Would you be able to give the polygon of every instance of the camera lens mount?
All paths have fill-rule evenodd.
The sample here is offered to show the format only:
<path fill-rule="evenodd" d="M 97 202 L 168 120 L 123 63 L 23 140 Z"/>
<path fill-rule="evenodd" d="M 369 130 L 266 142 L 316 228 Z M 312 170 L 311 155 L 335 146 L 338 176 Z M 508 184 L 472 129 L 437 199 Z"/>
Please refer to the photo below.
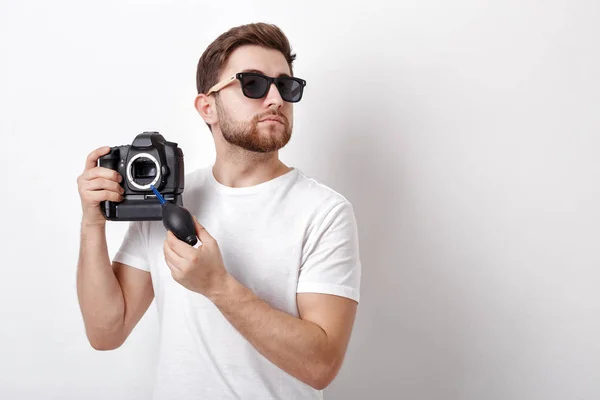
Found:
<path fill-rule="evenodd" d="M 129 160 L 126 170 L 128 180 L 131 185 L 137 189 L 142 190 L 151 190 L 152 185 L 156 186 L 157 182 L 160 180 L 161 174 L 161 168 L 158 162 L 155 157 L 148 153 L 138 153 Z M 133 176 L 137 177 L 138 174 L 134 174 L 133 170 L 138 162 L 145 162 L 144 167 L 148 164 L 152 165 L 153 163 L 153 168 L 150 168 L 150 172 L 144 172 L 144 179 L 152 178 L 151 173 L 154 172 L 154 179 L 150 182 L 146 184 L 141 184 L 137 182 Z M 145 160 L 139 160 L 141 159 L 147 159 Z"/>

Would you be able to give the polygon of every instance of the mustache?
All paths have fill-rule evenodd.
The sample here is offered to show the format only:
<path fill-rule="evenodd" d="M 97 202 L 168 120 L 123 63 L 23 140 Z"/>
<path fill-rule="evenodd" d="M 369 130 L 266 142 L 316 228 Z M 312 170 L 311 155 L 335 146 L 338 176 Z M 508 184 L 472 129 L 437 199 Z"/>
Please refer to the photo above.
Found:
<path fill-rule="evenodd" d="M 258 115 L 254 117 L 254 121 L 257 122 L 265 118 L 270 117 L 278 117 L 282 119 L 286 125 L 290 123 L 289 122 L 286 116 L 282 113 L 278 111 L 269 111 Z"/>

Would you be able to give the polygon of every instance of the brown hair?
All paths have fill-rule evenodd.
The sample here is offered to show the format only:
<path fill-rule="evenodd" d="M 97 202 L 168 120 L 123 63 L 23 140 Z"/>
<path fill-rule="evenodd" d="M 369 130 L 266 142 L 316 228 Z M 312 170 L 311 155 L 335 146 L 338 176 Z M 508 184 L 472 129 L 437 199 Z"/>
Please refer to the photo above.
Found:
<path fill-rule="evenodd" d="M 282 53 L 286 59 L 291 72 L 293 76 L 292 64 L 296 57 L 295 53 L 292 53 L 290 44 L 284 33 L 275 25 L 263 23 L 253 23 L 232 28 L 228 31 L 222 34 L 209 45 L 200 58 L 198 64 L 196 77 L 196 81 L 198 93 L 207 93 L 210 88 L 218 82 L 219 76 L 227 62 L 232 52 L 239 47 L 245 45 L 258 45 L 269 49 L 273 49 Z"/>

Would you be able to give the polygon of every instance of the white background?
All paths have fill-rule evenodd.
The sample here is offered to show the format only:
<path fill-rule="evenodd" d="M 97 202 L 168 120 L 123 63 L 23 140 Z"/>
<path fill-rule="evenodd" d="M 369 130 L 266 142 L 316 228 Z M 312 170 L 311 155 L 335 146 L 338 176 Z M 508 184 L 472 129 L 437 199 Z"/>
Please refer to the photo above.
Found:
<path fill-rule="evenodd" d="M 78 252 L 80 208 L 76 184 L 87 154 L 98 146 L 128 144 L 141 131 L 157 130 L 183 147 L 187 171 L 214 161 L 214 142 L 194 107 L 196 63 L 205 47 L 223 31 L 246 22 L 269 21 L 282 27 L 298 56 L 294 72 L 308 82 L 304 99 L 297 106 L 293 139 L 281 154 L 283 160 L 344 194 L 353 203 L 359 224 L 363 270 L 362 302 L 346 361 L 335 382 L 324 391 L 327 399 L 591 400 L 600 398 L 600 132 L 600 4 L 594 0 L 402 1 L 377 0 L 327 2 L 237 1 L 0 1 L 0 104 L 2 219 L 0 295 L 0 399 L 148 399 L 150 394 L 157 333 L 156 309 L 153 305 L 122 348 L 111 352 L 95 352 L 86 341 L 76 297 L 75 275 Z M 126 225 L 108 223 L 110 255 L 115 253 Z"/>

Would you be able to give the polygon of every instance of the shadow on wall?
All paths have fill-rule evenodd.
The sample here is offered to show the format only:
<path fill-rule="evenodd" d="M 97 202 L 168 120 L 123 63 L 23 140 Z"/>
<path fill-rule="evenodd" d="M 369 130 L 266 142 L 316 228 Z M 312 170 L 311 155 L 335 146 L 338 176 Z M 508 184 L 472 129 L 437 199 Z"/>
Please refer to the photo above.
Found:
<path fill-rule="evenodd" d="M 401 247 L 397 230 L 402 207 L 401 198 L 403 172 L 397 153 L 390 149 L 385 137 L 386 133 L 395 128 L 377 126 L 372 122 L 378 118 L 360 118 L 361 113 L 351 105 L 344 115 L 350 116 L 342 126 L 344 139 L 334 146 L 328 156 L 332 165 L 339 166 L 333 178 L 335 185 L 353 204 L 358 224 L 362 267 L 361 297 L 355 326 L 345 362 L 337 378 L 325 392 L 326 398 L 339 399 L 353 399 L 382 398 L 373 394 L 384 394 L 385 381 L 393 382 L 395 378 L 391 368 L 385 367 L 386 361 L 399 356 L 395 343 L 398 339 L 401 315 L 396 308 L 395 288 L 398 275 L 397 270 L 401 268 L 399 254 Z M 379 387 L 383 392 L 373 391 L 373 387 Z M 401 134 L 402 127 L 397 127 L 397 132 Z"/>
<path fill-rule="evenodd" d="M 337 142 L 327 154 L 330 163 L 338 168 L 331 178 L 334 188 L 344 194 L 353 204 L 358 223 L 362 269 L 361 301 L 353 334 L 344 364 L 337 378 L 325 391 L 326 398 L 351 400 L 373 398 L 382 399 L 401 398 L 405 396 L 445 396 L 460 381 L 460 369 L 454 362 L 461 361 L 463 346 L 460 336 L 447 335 L 438 328 L 444 326 L 445 317 L 440 320 L 438 310 L 448 307 L 456 309 L 457 303 L 439 306 L 445 299 L 435 295 L 440 288 L 451 299 L 456 288 L 445 288 L 446 280 L 436 263 L 429 258 L 432 246 L 423 222 L 424 215 L 413 192 L 415 185 L 414 167 L 409 162 L 416 152 L 411 148 L 409 123 L 403 121 L 401 107 L 386 109 L 379 105 L 374 109 L 366 111 L 362 105 L 347 103 L 346 119 L 340 128 L 345 129 L 344 140 Z"/>

